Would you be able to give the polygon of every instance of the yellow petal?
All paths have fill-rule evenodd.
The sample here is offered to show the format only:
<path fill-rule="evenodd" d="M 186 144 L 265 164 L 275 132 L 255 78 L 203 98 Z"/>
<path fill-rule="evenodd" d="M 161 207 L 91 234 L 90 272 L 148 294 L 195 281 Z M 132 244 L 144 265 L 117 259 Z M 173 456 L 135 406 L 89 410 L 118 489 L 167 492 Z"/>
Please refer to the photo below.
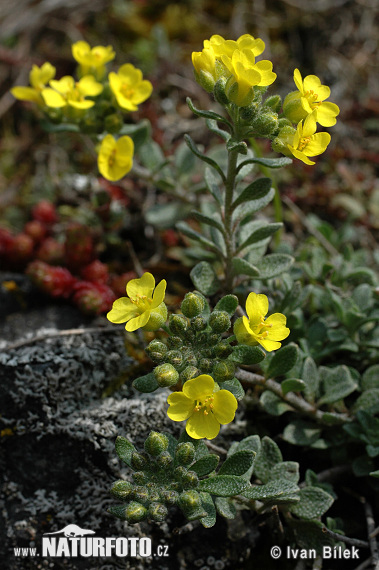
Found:
<path fill-rule="evenodd" d="M 145 296 L 152 299 L 153 292 L 155 285 L 155 279 L 151 273 L 145 272 L 141 278 L 131 280 L 127 283 L 126 288 L 127 294 L 131 299 L 135 299 L 139 296 Z"/>
<path fill-rule="evenodd" d="M 282 343 L 271 340 L 267 339 L 263 339 L 259 340 L 259 342 L 263 347 L 266 351 L 270 352 L 279 349 L 281 346 L 281 344 Z"/>
<path fill-rule="evenodd" d="M 118 74 L 122 82 L 129 84 L 127 85 L 132 85 L 137 84 L 142 81 L 142 71 L 131 64 L 128 63 L 121 66 L 118 71 Z"/>
<path fill-rule="evenodd" d="M 301 93 L 303 94 L 304 90 L 303 87 L 303 83 L 301 74 L 299 70 L 300 69 L 295 69 L 294 72 L 294 81 L 296 86 L 300 92 Z"/>
<path fill-rule="evenodd" d="M 43 104 L 43 100 L 39 92 L 35 89 L 31 87 L 17 86 L 10 90 L 12 94 L 16 99 L 20 100 L 31 101 L 38 104 Z"/>
<path fill-rule="evenodd" d="M 144 311 L 143 313 L 133 318 L 126 323 L 125 328 L 128 332 L 132 332 L 146 325 L 149 320 L 150 316 L 150 311 Z"/>
<path fill-rule="evenodd" d="M 48 82 L 50 80 L 55 76 L 56 71 L 55 67 L 50 64 L 49 62 L 45 62 L 40 68 L 34 64 L 29 75 L 31 85 L 38 90 L 41 90 Z"/>
<path fill-rule="evenodd" d="M 264 60 L 259 62 L 255 65 L 255 69 L 259 71 L 261 78 L 258 84 L 260 86 L 268 86 L 272 84 L 275 80 L 277 76 L 272 70 L 272 64 L 269 60 Z"/>
<path fill-rule="evenodd" d="M 328 127 L 333 126 L 336 122 L 336 117 L 340 111 L 338 106 L 330 102 L 326 102 L 321 104 L 321 105 L 317 107 L 316 112 L 317 122 L 324 127 Z"/>
<path fill-rule="evenodd" d="M 182 392 L 174 392 L 168 396 L 167 401 L 170 406 L 167 412 L 168 417 L 174 421 L 183 421 L 189 418 L 192 413 L 195 406 L 195 403 L 190 399 Z"/>
<path fill-rule="evenodd" d="M 58 80 L 50 80 L 49 85 L 55 90 L 62 94 L 66 94 L 71 90 L 74 88 L 75 84 L 74 78 L 70 76 L 65 76 Z"/>
<path fill-rule="evenodd" d="M 111 322 L 117 324 L 125 322 L 131 318 L 139 314 L 139 312 L 135 305 L 127 297 L 123 297 L 114 301 L 111 311 L 109 311 L 107 315 L 107 319 Z"/>
<path fill-rule="evenodd" d="M 210 375 L 204 374 L 189 380 L 183 384 L 183 393 L 189 398 L 194 401 L 203 401 L 207 397 L 213 393 L 214 388 L 215 384 L 213 379 Z"/>
<path fill-rule="evenodd" d="M 303 150 L 303 153 L 307 156 L 311 156 L 311 157 L 319 155 L 323 153 L 326 149 L 331 139 L 330 133 L 321 132 L 315 134 L 311 136 L 311 139 Z"/>
<path fill-rule="evenodd" d="M 126 135 L 119 138 L 116 144 L 117 150 L 117 162 L 121 165 L 128 163 L 133 156 L 134 152 L 134 145 L 133 140 L 128 136 Z"/>
<path fill-rule="evenodd" d="M 152 309 L 153 309 L 159 306 L 163 301 L 165 297 L 165 292 L 167 284 L 166 280 L 161 280 L 160 282 L 155 289 L 153 296 L 153 298 Z"/>
<path fill-rule="evenodd" d="M 79 63 L 84 63 L 85 61 L 86 56 L 88 55 L 90 51 L 90 47 L 88 43 L 84 41 L 78 41 L 72 45 L 72 54 L 75 60 Z"/>
<path fill-rule="evenodd" d="M 271 325 L 273 326 L 268 330 L 268 334 L 269 332 L 267 339 L 277 341 L 283 340 L 288 337 L 290 333 L 290 329 L 286 327 L 286 317 L 279 313 L 275 313 L 266 319 L 265 324 Z"/>
<path fill-rule="evenodd" d="M 53 89 L 47 88 L 42 90 L 41 94 L 46 105 L 50 107 L 56 108 L 65 107 L 67 104 L 66 100 L 64 99 L 62 95 Z"/>
<path fill-rule="evenodd" d="M 214 406 L 213 411 L 216 418 L 220 424 L 226 424 L 231 422 L 234 418 L 238 403 L 234 395 L 230 391 L 222 389 L 214 393 L 214 397 L 213 404 Z"/>
<path fill-rule="evenodd" d="M 244 317 L 237 319 L 234 325 L 234 333 L 237 339 L 240 344 L 244 344 L 250 346 L 254 346 L 258 344 L 257 339 L 250 327 L 248 319 L 244 315 Z"/>
<path fill-rule="evenodd" d="M 316 163 L 315 162 L 308 159 L 304 152 L 298 150 L 292 147 L 289 147 L 294 157 L 302 161 L 303 162 L 308 165 L 313 165 Z"/>
<path fill-rule="evenodd" d="M 314 111 L 309 115 L 308 115 L 304 121 L 302 134 L 302 138 L 311 136 L 315 133 L 317 128 L 316 119 L 316 112 Z"/>
<path fill-rule="evenodd" d="M 199 411 L 193 413 L 190 417 L 187 422 L 186 427 L 187 434 L 191 437 L 195 439 L 203 439 L 201 438 L 213 439 L 217 436 L 220 430 L 220 425 L 213 413 L 204 414 L 204 411 Z"/>
<path fill-rule="evenodd" d="M 151 82 L 147 80 L 143 80 L 136 86 L 135 91 L 135 92 L 132 99 L 134 103 L 139 104 L 145 101 L 151 95 L 153 88 Z"/>
<path fill-rule="evenodd" d="M 100 82 L 99 84 L 92 75 L 86 75 L 79 81 L 78 86 L 81 93 L 86 96 L 96 96 L 100 94 L 103 90 L 103 86 Z"/>
<path fill-rule="evenodd" d="M 67 103 L 72 107 L 79 109 L 88 109 L 94 106 L 96 102 L 87 100 L 77 101 L 78 100 L 68 98 Z"/>
<path fill-rule="evenodd" d="M 261 322 L 261 317 L 266 315 L 268 311 L 269 305 L 267 296 L 263 294 L 258 294 L 251 292 L 248 297 L 246 303 L 246 311 L 249 318 L 250 327 L 257 325 Z"/>

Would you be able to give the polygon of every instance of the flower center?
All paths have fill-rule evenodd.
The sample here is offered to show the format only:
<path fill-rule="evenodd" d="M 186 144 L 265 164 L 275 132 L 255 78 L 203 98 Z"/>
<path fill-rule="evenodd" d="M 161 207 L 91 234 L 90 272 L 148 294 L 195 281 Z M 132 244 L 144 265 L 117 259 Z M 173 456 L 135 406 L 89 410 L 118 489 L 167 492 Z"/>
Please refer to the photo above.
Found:
<path fill-rule="evenodd" d="M 135 90 L 128 85 L 124 83 L 123 83 L 120 90 L 123 96 L 128 99 L 132 99 L 133 95 L 134 97 Z"/>
<path fill-rule="evenodd" d="M 110 157 L 109 155 L 108 161 L 109 167 L 112 167 L 116 161 L 116 149 L 113 149 L 111 152 Z M 132 302 L 134 302 L 133 299 Z"/>
<path fill-rule="evenodd" d="M 321 103 L 317 101 L 319 95 L 312 90 L 309 90 L 305 92 L 305 96 L 307 99 L 312 109 L 322 104 Z"/>
<path fill-rule="evenodd" d="M 196 406 L 195 404 L 194 412 L 203 412 L 204 415 L 208 415 L 209 413 L 213 413 L 213 409 L 214 405 L 213 403 L 214 397 L 213 395 L 209 395 L 203 400 L 196 400 Z"/>
<path fill-rule="evenodd" d="M 312 137 L 308 136 L 301 139 L 298 146 L 298 150 L 302 151 L 307 145 L 310 142 L 311 138 Z"/>
<path fill-rule="evenodd" d="M 151 309 L 152 299 L 147 297 L 146 295 L 137 295 L 135 299 L 130 299 L 132 303 L 136 305 L 141 312 L 149 311 Z"/>
<path fill-rule="evenodd" d="M 266 329 L 272 329 L 272 323 L 265 323 L 265 320 L 263 316 L 260 316 L 260 324 L 256 325 L 254 328 L 254 332 L 258 338 L 266 338 L 269 334 L 269 330 Z"/>

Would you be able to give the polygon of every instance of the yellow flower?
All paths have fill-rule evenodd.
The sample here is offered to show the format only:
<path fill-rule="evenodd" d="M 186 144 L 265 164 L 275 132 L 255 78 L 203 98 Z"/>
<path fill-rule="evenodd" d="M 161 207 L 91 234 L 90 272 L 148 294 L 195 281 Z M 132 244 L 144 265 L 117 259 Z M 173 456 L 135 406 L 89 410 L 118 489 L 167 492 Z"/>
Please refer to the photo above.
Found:
<path fill-rule="evenodd" d="M 315 111 L 306 117 L 305 121 L 300 121 L 296 131 L 291 142 L 287 143 L 287 147 L 289 150 L 291 155 L 308 165 L 315 165 L 314 161 L 309 160 L 309 157 L 317 156 L 321 154 L 326 150 L 331 138 L 329 133 L 324 132 L 316 133 L 316 113 Z"/>
<path fill-rule="evenodd" d="M 236 49 L 230 57 L 226 55 L 221 55 L 221 60 L 232 76 L 228 81 L 226 88 L 227 97 L 238 106 L 246 106 L 250 104 L 254 96 L 254 86 L 267 86 L 272 84 L 276 80 L 276 75 L 272 70 L 272 63 L 266 59 L 255 63 L 255 57 L 253 51 L 246 49 L 240 50 Z"/>
<path fill-rule="evenodd" d="M 275 313 L 271 315 L 265 320 L 269 305 L 267 296 L 263 294 L 257 294 L 253 292 L 249 294 L 246 303 L 246 310 L 248 317 L 244 316 L 236 321 L 234 327 L 234 333 L 239 343 L 251 346 L 259 344 L 263 346 L 266 350 L 270 352 L 281 347 L 280 341 L 284 339 L 289 335 L 290 331 L 286 326 L 286 317 L 280 313 Z"/>
<path fill-rule="evenodd" d="M 115 301 L 111 310 L 107 315 L 108 321 L 118 324 L 126 321 L 125 329 L 130 332 L 134 331 L 140 328 L 149 331 L 154 331 L 161 327 L 167 317 L 167 308 L 163 301 L 164 301 L 166 286 L 166 281 L 162 280 L 155 288 L 155 279 L 151 273 L 144 273 L 141 278 L 130 280 L 126 286 L 126 290 L 128 297 L 123 297 Z"/>
<path fill-rule="evenodd" d="M 132 64 L 124 64 L 119 68 L 118 73 L 113 72 L 109 73 L 109 80 L 110 86 L 116 98 L 118 105 L 123 109 L 130 111 L 134 111 L 138 109 L 138 105 L 146 100 L 152 94 L 152 84 L 147 80 L 143 80 L 143 75 L 140 69 L 135 68 Z"/>
<path fill-rule="evenodd" d="M 249 34 L 243 34 L 237 41 L 229 40 L 225 40 L 221 35 L 213 35 L 209 40 L 204 40 L 204 48 L 211 47 L 217 57 L 225 55 L 232 57 L 234 50 L 242 50 L 246 49 L 251 51 L 255 57 L 261 54 L 265 48 L 264 42 L 259 38 L 255 38 Z"/>
<path fill-rule="evenodd" d="M 299 70 L 295 68 L 294 75 L 294 81 L 298 90 L 287 95 L 283 104 L 283 110 L 286 117 L 293 122 L 297 123 L 313 112 L 315 112 L 316 121 L 321 125 L 325 127 L 333 126 L 336 122 L 336 117 L 340 112 L 339 108 L 336 104 L 329 102 L 324 102 L 330 95 L 330 87 L 322 85 L 320 79 L 314 75 L 308 75 L 303 80 Z"/>
<path fill-rule="evenodd" d="M 103 138 L 99 151 L 98 160 L 98 167 L 99 171 L 107 180 L 116 181 L 120 179 L 131 170 L 133 162 L 134 146 L 133 140 L 127 135 L 120 137 L 117 141 L 110 133 Z"/>
<path fill-rule="evenodd" d="M 44 101 L 41 95 L 42 90 L 45 88 L 47 83 L 55 77 L 56 69 L 50 63 L 46 62 L 39 68 L 37 65 L 33 65 L 31 72 L 30 70 L 29 78 L 31 87 L 17 86 L 11 89 L 12 95 L 17 99 L 35 102 L 40 105 L 44 105 Z"/>
<path fill-rule="evenodd" d="M 195 378 L 188 380 L 183 386 L 183 392 L 173 392 L 167 399 L 169 406 L 167 413 L 169 418 L 175 421 L 182 421 L 187 420 L 186 429 L 188 435 L 195 439 L 199 439 L 203 438 L 212 439 L 218 435 L 220 428 L 220 424 L 227 424 L 233 421 L 238 404 L 236 399 L 230 391 L 223 389 L 219 391 L 212 377 L 206 374 L 203 374 Z"/>
<path fill-rule="evenodd" d="M 206 91 L 211 92 L 213 91 L 214 85 L 218 78 L 218 77 L 222 75 L 222 69 L 220 74 L 218 69 L 216 68 L 217 62 L 213 48 L 211 46 L 204 49 L 200 52 L 192 52 L 192 62 L 195 69 L 195 77 L 197 81 Z"/>
<path fill-rule="evenodd" d="M 46 88 L 42 90 L 42 96 L 45 102 L 48 107 L 59 108 L 64 107 L 68 105 L 77 109 L 88 109 L 95 105 L 94 101 L 84 99 L 87 96 L 97 96 L 102 92 L 103 88 L 102 84 L 98 83 L 92 75 L 86 75 L 77 82 L 70 76 L 65 76 L 58 80 L 51 80 L 50 83 L 51 88 Z"/>
<path fill-rule="evenodd" d="M 105 64 L 113 60 L 115 56 L 115 53 L 112 46 L 96 46 L 91 49 L 90 45 L 84 41 L 78 41 L 72 45 L 72 54 L 74 58 L 80 65 L 82 74 L 85 75 L 92 72 L 98 79 L 102 78 L 105 72 Z"/>

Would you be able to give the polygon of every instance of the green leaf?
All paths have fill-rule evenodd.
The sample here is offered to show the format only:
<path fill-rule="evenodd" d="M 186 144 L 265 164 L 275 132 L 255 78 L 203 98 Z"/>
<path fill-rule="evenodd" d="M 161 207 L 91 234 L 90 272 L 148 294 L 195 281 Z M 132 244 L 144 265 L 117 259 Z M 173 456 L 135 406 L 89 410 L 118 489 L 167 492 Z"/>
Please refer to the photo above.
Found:
<path fill-rule="evenodd" d="M 233 203 L 232 206 L 233 209 L 239 205 L 245 202 L 258 201 L 267 196 L 270 192 L 272 183 L 271 179 L 267 178 L 261 178 L 256 180 L 246 187 L 236 199 Z"/>
<path fill-rule="evenodd" d="M 318 406 L 326 403 L 329 404 L 341 400 L 353 392 L 358 388 L 357 382 L 352 379 L 348 366 L 342 365 L 332 368 L 320 367 L 320 373 L 324 394 L 318 401 Z"/>
<path fill-rule="evenodd" d="M 288 424 L 285 428 L 283 434 L 283 439 L 288 442 L 294 445 L 299 445 L 306 446 L 310 445 L 319 439 L 321 433 L 321 429 L 316 427 L 312 423 L 301 420 L 296 420 L 293 422 Z"/>
<path fill-rule="evenodd" d="M 58 124 L 52 123 L 46 120 L 41 120 L 40 123 L 41 127 L 47 132 L 49 133 L 70 132 L 80 132 L 80 128 L 79 125 L 68 123 L 64 123 Z"/>
<path fill-rule="evenodd" d="M 272 377 L 281 376 L 285 374 L 295 366 L 299 355 L 299 351 L 297 345 L 291 342 L 290 344 L 276 351 L 270 362 L 268 369 L 266 373 L 266 377 Z"/>
<path fill-rule="evenodd" d="M 200 519 L 201 524 L 206 528 L 212 528 L 216 522 L 216 509 L 212 498 L 210 494 L 205 492 L 199 492 L 203 508 L 207 512 L 207 516 Z"/>
<path fill-rule="evenodd" d="M 116 440 L 115 445 L 116 452 L 119 458 L 127 465 L 131 468 L 131 459 L 132 453 L 136 451 L 135 447 L 124 437 L 118 436 Z"/>
<path fill-rule="evenodd" d="M 241 225 L 245 225 L 247 223 L 251 220 L 253 214 L 262 209 L 270 203 L 273 199 L 275 195 L 275 191 L 272 187 L 267 194 L 261 198 L 240 204 L 235 210 L 233 216 L 233 221 L 238 220 Z"/>
<path fill-rule="evenodd" d="M 219 173 L 223 180 L 223 181 L 227 181 L 224 173 L 219 165 L 212 159 L 203 154 L 198 148 L 192 139 L 188 134 L 184 134 L 184 138 L 191 151 L 199 158 L 211 166 Z"/>
<path fill-rule="evenodd" d="M 205 170 L 205 174 L 204 177 L 206 185 L 208 189 L 219 205 L 223 204 L 222 196 L 221 192 L 219 188 L 219 183 L 217 178 L 215 174 L 211 169 L 207 167 Z"/>
<path fill-rule="evenodd" d="M 217 229 L 223 234 L 224 234 L 224 229 L 222 225 L 217 221 L 216 220 L 197 211 L 193 211 L 192 210 L 191 215 L 200 222 L 211 226 Z"/>
<path fill-rule="evenodd" d="M 233 269 L 234 274 L 238 276 L 239 275 L 247 275 L 253 277 L 258 277 L 260 274 L 259 270 L 253 265 L 244 259 L 239 257 L 235 257 L 232 261 Z"/>
<path fill-rule="evenodd" d="M 307 357 L 304 362 L 303 369 L 301 375 L 305 384 L 304 393 L 306 398 L 309 402 L 313 403 L 318 395 L 319 391 L 319 383 L 320 383 L 318 370 L 314 360 L 310 357 Z"/>
<path fill-rule="evenodd" d="M 361 394 L 355 403 L 353 407 L 353 411 L 355 412 L 358 410 L 365 410 L 370 413 L 374 415 L 379 413 L 379 388 L 372 388 L 374 389 L 367 390 Z"/>
<path fill-rule="evenodd" d="M 177 202 L 173 202 L 165 204 L 156 204 L 150 208 L 145 213 L 145 218 L 146 222 L 159 229 L 163 229 L 172 228 L 178 221 L 187 217 L 192 209 L 190 205 Z"/>
<path fill-rule="evenodd" d="M 226 382 L 219 382 L 220 389 L 224 389 L 229 391 L 234 395 L 237 400 L 241 400 L 245 395 L 245 392 L 241 384 L 237 378 L 233 378 L 233 379 L 225 381 Z"/>
<path fill-rule="evenodd" d="M 238 443 L 237 442 L 236 451 L 238 451 L 246 449 L 253 451 L 254 451 L 257 455 L 261 448 L 261 441 L 258 435 L 252 435 L 245 438 Z M 227 454 L 232 456 L 233 451 Z"/>
<path fill-rule="evenodd" d="M 198 459 L 191 467 L 191 470 L 196 472 L 199 477 L 205 476 L 209 474 L 215 470 L 218 464 L 220 457 L 214 454 L 208 454 Z"/>
<path fill-rule="evenodd" d="M 187 175 L 193 172 L 195 165 L 195 159 L 193 154 L 186 144 L 187 143 L 183 142 L 178 147 L 175 152 L 175 166 L 177 170 L 179 175 Z"/>
<path fill-rule="evenodd" d="M 233 316 L 236 310 L 239 303 L 238 298 L 234 295 L 228 294 L 230 295 L 226 295 L 219 300 L 214 308 L 215 311 L 223 311 L 228 312 L 229 316 Z"/>
<path fill-rule="evenodd" d="M 199 291 L 205 295 L 213 295 L 219 288 L 219 282 L 217 277 L 212 267 L 208 262 L 202 261 L 195 266 L 191 271 L 190 276 L 195 286 Z"/>
<path fill-rule="evenodd" d="M 150 374 L 145 375 L 134 380 L 132 386 L 140 392 L 145 393 L 149 393 L 153 392 L 159 388 L 158 383 L 153 373 L 148 373 Z"/>
<path fill-rule="evenodd" d="M 227 143 L 226 147 L 229 152 L 236 151 L 241 154 L 246 155 L 247 155 L 248 150 L 247 145 L 244 141 L 239 141 L 232 138 L 230 138 Z"/>
<path fill-rule="evenodd" d="M 296 281 L 289 290 L 286 294 L 282 302 L 282 311 L 286 311 L 288 313 L 292 312 L 299 307 L 301 307 L 309 295 L 311 290 L 311 286 L 303 286 L 300 281 Z"/>
<path fill-rule="evenodd" d="M 280 416 L 284 413 L 288 411 L 293 411 L 293 408 L 285 402 L 284 402 L 276 395 L 270 391 L 266 389 L 262 394 L 260 398 L 260 402 L 264 409 L 271 415 L 276 416 Z"/>
<path fill-rule="evenodd" d="M 255 264 L 260 273 L 258 279 L 268 279 L 276 276 L 286 271 L 291 267 L 294 262 L 294 258 L 287 254 L 277 253 L 267 255 L 262 259 Z"/>
<path fill-rule="evenodd" d="M 250 484 L 240 477 L 231 475 L 217 475 L 217 476 L 208 478 L 199 482 L 198 490 L 205 491 L 217 496 L 226 497 L 235 495 L 240 494 L 243 490 L 249 488 Z"/>
<path fill-rule="evenodd" d="M 216 120 L 210 119 L 206 119 L 206 124 L 209 130 L 221 137 L 225 142 L 229 141 L 231 137 L 230 133 L 219 127 Z"/>
<path fill-rule="evenodd" d="M 270 502 L 274 501 L 276 502 L 281 499 L 288 497 L 288 495 L 298 495 L 299 489 L 297 485 L 287 480 L 275 480 L 263 485 L 254 486 L 242 492 L 242 495 L 247 498 L 264 502 L 268 501 Z"/>
<path fill-rule="evenodd" d="M 352 461 L 352 468 L 353 472 L 356 477 L 365 477 L 369 475 L 373 471 L 374 467 L 374 463 L 371 458 L 366 455 L 361 456 L 357 457 Z"/>
<path fill-rule="evenodd" d="M 306 487 L 299 490 L 300 500 L 297 504 L 290 507 L 291 512 L 301 518 L 308 520 L 320 517 L 330 508 L 334 501 L 334 498 L 329 493 L 318 487 Z"/>
<path fill-rule="evenodd" d="M 227 498 L 220 497 L 216 497 L 215 502 L 216 509 L 219 514 L 225 518 L 230 519 L 234 519 L 237 513 L 236 508 L 232 500 Z"/>
<path fill-rule="evenodd" d="M 251 365 L 256 364 L 260 362 L 265 358 L 266 354 L 261 348 L 257 346 L 253 347 L 244 345 L 238 345 L 233 347 L 233 352 L 229 355 L 228 359 L 242 365 Z"/>
<path fill-rule="evenodd" d="M 280 229 L 284 225 L 281 223 L 271 223 L 273 224 L 268 224 L 262 227 L 255 231 L 237 248 L 236 253 L 238 253 L 250 245 L 257 243 L 271 236 Z"/>
<path fill-rule="evenodd" d="M 282 391 L 283 395 L 285 395 L 289 392 L 296 392 L 304 390 L 305 386 L 305 384 L 303 380 L 298 379 L 294 378 L 290 378 L 283 381 L 281 384 Z"/>
<path fill-rule="evenodd" d="M 294 533 L 296 542 L 299 547 L 308 550 L 313 549 L 322 558 L 324 546 L 334 547 L 335 542 L 329 535 L 322 531 L 324 525 L 320 522 L 316 520 L 312 521 L 300 520 L 293 518 L 287 520 L 289 525 L 292 528 Z"/>
<path fill-rule="evenodd" d="M 219 470 L 218 475 L 233 475 L 240 476 L 246 473 L 253 465 L 255 459 L 256 453 L 250 450 L 240 450 L 235 453 L 226 459 Z"/>
<path fill-rule="evenodd" d="M 276 443 L 271 439 L 266 436 L 261 439 L 261 447 L 256 457 L 254 465 L 254 473 L 264 484 L 270 480 L 270 475 L 273 467 L 278 463 L 282 462 L 283 458 L 280 450 Z"/>
<path fill-rule="evenodd" d="M 187 104 L 192 112 L 198 116 L 204 118 L 214 120 L 220 122 L 221 122 L 227 125 L 232 129 L 233 129 L 233 125 L 231 124 L 229 120 L 215 112 L 197 109 L 194 105 L 190 97 L 187 97 L 186 100 Z"/>
<path fill-rule="evenodd" d="M 162 150 L 160 146 L 154 141 L 150 141 L 146 142 L 141 149 L 141 152 L 139 153 L 142 164 L 152 172 L 158 172 L 167 162 Z"/>
<path fill-rule="evenodd" d="M 169 442 L 169 444 L 167 450 L 173 458 L 175 457 L 175 453 L 178 442 L 176 438 L 169 433 L 167 432 L 162 432 L 162 434 L 166 436 L 168 438 Z"/>
<path fill-rule="evenodd" d="M 274 466 L 271 472 L 271 480 L 286 480 L 296 484 L 299 482 L 300 475 L 299 472 L 299 463 L 292 461 L 285 461 L 287 462 L 282 462 L 275 465 Z"/>
<path fill-rule="evenodd" d="M 375 471 L 373 471 L 369 473 L 369 475 L 375 478 L 379 478 L 379 470 Z M 217 504 L 216 505 L 217 507 Z"/>
<path fill-rule="evenodd" d="M 191 239 L 195 240 L 199 242 L 204 246 L 217 253 L 222 256 L 222 252 L 219 249 L 213 242 L 206 238 L 201 234 L 192 229 L 186 222 L 180 222 L 176 224 L 176 228 L 185 235 Z"/>
<path fill-rule="evenodd" d="M 237 172 L 241 170 L 245 166 L 249 164 L 256 164 L 268 167 L 269 168 L 280 168 L 288 165 L 292 163 L 291 159 L 284 157 L 279 158 L 275 159 L 270 159 L 254 157 L 246 160 L 242 162 L 238 165 Z"/>
<path fill-rule="evenodd" d="M 362 376 L 362 390 L 368 390 L 374 388 L 379 388 L 379 364 L 376 364 L 366 369 Z"/>

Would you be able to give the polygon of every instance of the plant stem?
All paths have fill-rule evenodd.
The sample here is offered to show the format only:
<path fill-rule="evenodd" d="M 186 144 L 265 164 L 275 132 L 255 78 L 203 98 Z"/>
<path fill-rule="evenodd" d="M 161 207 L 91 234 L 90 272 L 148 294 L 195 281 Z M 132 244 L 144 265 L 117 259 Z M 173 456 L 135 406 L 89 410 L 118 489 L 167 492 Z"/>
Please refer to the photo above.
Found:
<path fill-rule="evenodd" d="M 234 234 L 232 224 L 232 206 L 236 175 L 236 171 L 238 155 L 238 151 L 232 149 L 228 154 L 228 160 L 227 175 L 225 185 L 224 219 L 223 220 L 225 232 L 226 255 L 225 274 L 225 288 L 226 292 L 231 292 L 233 287 L 233 261 L 235 245 L 234 238 Z"/>

